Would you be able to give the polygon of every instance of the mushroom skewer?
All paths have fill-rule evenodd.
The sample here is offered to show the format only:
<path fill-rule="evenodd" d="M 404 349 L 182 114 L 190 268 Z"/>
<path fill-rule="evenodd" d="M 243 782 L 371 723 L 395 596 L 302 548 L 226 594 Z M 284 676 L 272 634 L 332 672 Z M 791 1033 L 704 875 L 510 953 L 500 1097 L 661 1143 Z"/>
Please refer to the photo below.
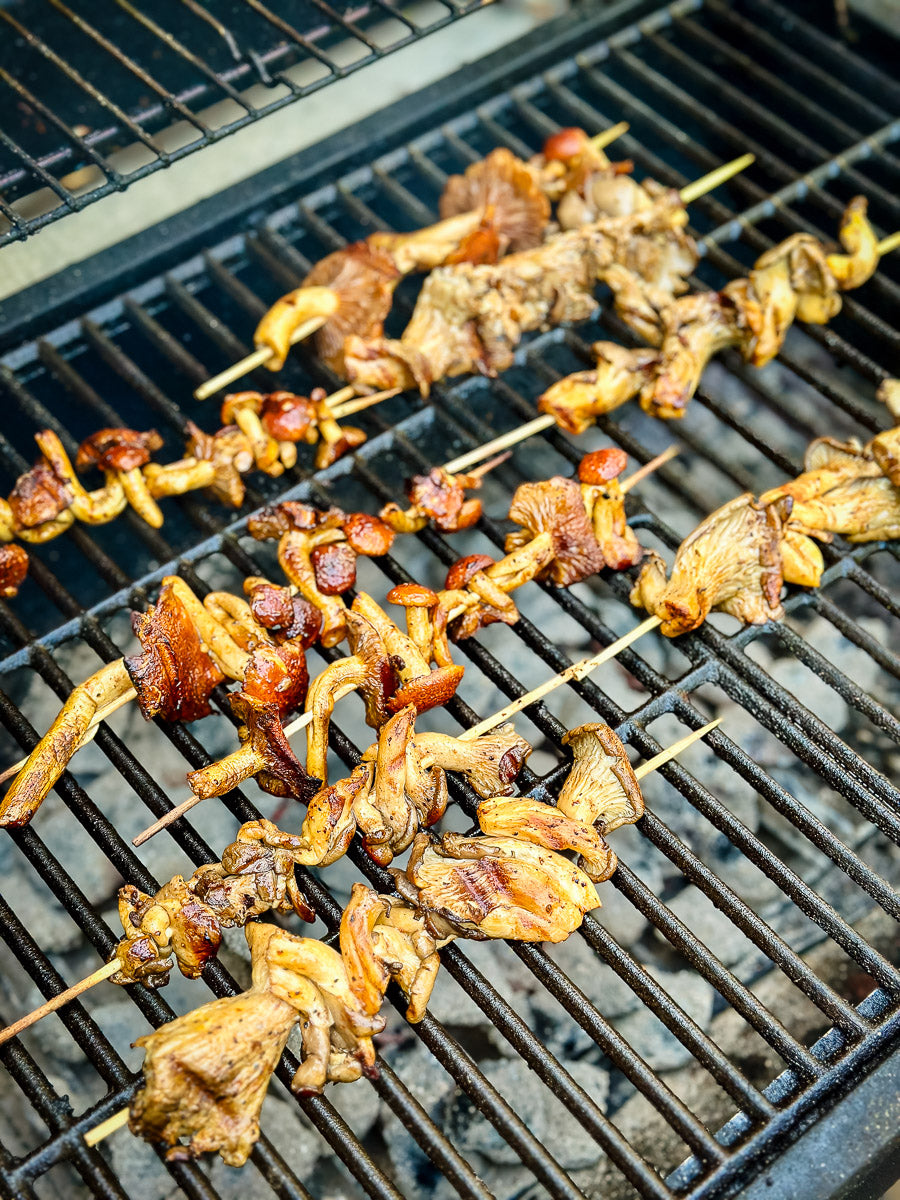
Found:
<path fill-rule="evenodd" d="M 558 200 L 571 172 L 588 167 L 612 169 L 602 150 L 629 128 L 624 121 L 590 140 L 579 130 L 564 130 L 544 146 L 549 155 L 541 165 L 524 163 L 502 147 L 449 182 L 441 201 L 441 222 L 410 234 L 378 233 L 330 254 L 313 268 L 300 287 L 285 295 L 266 313 L 254 333 L 255 351 L 198 386 L 193 395 L 201 401 L 257 368 L 280 369 L 291 346 L 317 332 L 320 356 L 340 373 L 342 341 L 348 333 L 377 337 L 391 306 L 395 287 L 404 274 L 430 269 L 446 261 L 492 261 L 508 248 L 519 249 L 539 243 L 550 214 L 548 195 Z"/>
<path fill-rule="evenodd" d="M 120 914 L 126 932 L 110 962 L 0 1032 L 1 1045 L 105 979 L 118 975 L 118 984 L 140 981 L 153 987 L 165 983 L 174 956 L 183 974 L 195 978 L 218 948 L 222 928 L 244 924 L 272 908 L 314 919 L 294 879 L 294 865 L 315 861 L 304 838 L 286 834 L 267 821 L 253 821 L 242 826 L 236 841 L 226 849 L 221 863 L 199 867 L 188 881 L 176 876 L 152 898 L 127 885 L 120 893 Z M 716 719 L 680 739 L 632 771 L 621 743 L 607 726 L 586 726 L 566 736 L 576 755 L 572 774 L 560 797 L 559 809 L 571 818 L 594 824 L 602 818 L 605 832 L 628 819 L 637 819 L 642 808 L 637 782 L 659 768 L 719 725 Z M 520 800 L 487 795 L 478 810 L 484 832 L 499 831 L 498 814 L 507 803 L 512 811 Z M 363 762 L 348 779 L 323 790 L 352 799 L 371 784 L 370 768 Z M 320 864 L 335 861 L 350 840 L 344 834 L 317 857 Z M 614 822 L 610 817 L 609 800 L 620 792 L 623 808 Z M 489 719 L 493 727 L 505 718 L 509 708 Z M 424 735 L 423 746 L 441 739 L 443 735 Z M 585 677 L 578 674 L 570 667 L 569 679 Z"/>
<path fill-rule="evenodd" d="M 612 411 L 637 395 L 644 410 L 664 420 L 683 417 L 709 360 L 727 347 L 737 347 L 748 362 L 757 367 L 767 364 L 780 350 L 793 320 L 824 324 L 840 311 L 842 291 L 859 286 L 873 274 L 881 257 L 900 245 L 900 234 L 878 241 L 866 217 L 866 199 L 857 196 L 845 209 L 839 236 L 846 253 L 831 253 L 813 236 L 796 233 L 761 256 L 747 278 L 731 280 L 720 292 L 697 293 L 677 298 L 655 313 L 623 314 L 625 321 L 655 348 L 628 349 L 612 341 L 594 344 L 595 368 L 565 377 L 550 387 L 537 402 L 542 413 L 570 433 L 582 434 L 599 415 Z"/>

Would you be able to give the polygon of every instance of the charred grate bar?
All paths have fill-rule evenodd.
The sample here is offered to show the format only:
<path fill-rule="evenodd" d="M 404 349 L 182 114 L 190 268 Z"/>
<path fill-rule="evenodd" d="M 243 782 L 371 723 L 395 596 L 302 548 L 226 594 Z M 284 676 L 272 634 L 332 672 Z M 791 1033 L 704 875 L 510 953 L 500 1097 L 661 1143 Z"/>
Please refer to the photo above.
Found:
<path fill-rule="evenodd" d="M 433 1015 L 412 1032 L 399 1017 L 388 1026 L 379 1079 L 297 1103 L 277 1084 L 263 1114 L 263 1137 L 239 1181 L 209 1164 L 162 1164 L 123 1133 L 101 1152 L 84 1148 L 83 1132 L 126 1102 L 135 1088 L 130 1039 L 205 999 L 204 987 L 174 981 L 165 992 L 99 990 L 0 1050 L 7 1124 L 0 1138 L 0 1190 L 18 1198 L 86 1187 L 97 1196 L 242 1194 L 509 1197 L 725 1197 L 746 1186 L 816 1119 L 837 1118 L 900 1042 L 896 949 L 900 658 L 896 655 L 898 546 L 834 544 L 821 589 L 791 595 L 782 625 L 738 630 L 716 621 L 674 644 L 646 638 L 621 656 L 620 665 L 523 714 L 518 725 L 537 749 L 525 785 L 557 789 L 565 768 L 560 736 L 582 720 L 604 719 L 643 757 L 717 713 L 726 719 L 704 750 L 647 781 L 648 813 L 628 842 L 600 913 L 560 949 L 468 945 L 447 949 Z M 674 187 L 748 148 L 758 155 L 752 170 L 691 210 L 707 249 L 696 283 L 715 286 L 797 228 L 831 235 L 845 200 L 863 190 L 881 232 L 898 227 L 896 90 L 875 40 L 849 50 L 814 25 L 818 6 L 763 0 L 680 2 L 628 22 L 620 6 L 592 45 L 575 19 L 547 30 L 555 60 L 488 64 L 477 80 L 447 86 L 440 125 L 376 142 L 378 159 L 359 169 L 365 127 L 331 183 L 310 159 L 302 184 L 254 197 L 252 211 L 214 241 L 199 231 L 181 260 L 143 267 L 125 295 L 111 282 L 85 305 L 72 288 L 57 326 L 37 310 L 15 331 L 0 373 L 7 414 L 0 446 L 4 489 L 30 463 L 34 430 L 52 426 L 70 450 L 98 424 L 158 425 L 174 458 L 187 416 L 212 427 L 216 411 L 188 400 L 193 385 L 246 349 L 259 312 L 325 253 L 376 228 L 409 228 L 431 219 L 445 178 L 499 143 L 527 155 L 555 127 L 632 122 L 620 153 Z M 217 856 L 239 822 L 258 815 L 250 789 L 207 803 L 135 854 L 128 839 L 183 794 L 183 774 L 234 744 L 222 695 L 219 717 L 191 727 L 147 727 L 122 712 L 79 755 L 32 827 L 3 839 L 4 896 L 0 904 L 4 1020 L 83 975 L 115 944 L 114 890 L 120 877 L 142 888 Z M 667 426 L 625 407 L 576 444 L 556 430 L 525 445 L 485 483 L 485 512 L 500 515 L 517 483 L 569 468 L 607 437 L 644 462 L 675 439 L 686 451 L 641 490 L 633 515 L 645 543 L 672 549 L 697 519 L 744 488 L 756 491 L 799 469 L 806 442 L 822 433 L 865 436 L 889 423 L 873 392 L 885 374 L 900 374 L 897 264 L 889 259 L 829 327 L 793 330 L 778 364 L 753 372 L 732 357 L 713 367 L 684 422 Z M 271 548 L 246 538 L 246 522 L 196 497 L 170 504 L 158 533 L 130 517 L 35 548 L 33 578 L 16 602 L 0 606 L 3 760 L 31 747 L 72 683 L 129 647 L 126 610 L 151 603 L 160 577 L 177 569 L 198 592 L 275 571 Z M 586 365 L 594 337 L 625 334 L 611 317 L 592 329 L 558 330 L 530 339 L 503 378 L 442 385 L 430 405 L 402 396 L 359 417 L 371 439 L 325 473 L 289 476 L 289 495 L 370 510 L 396 495 L 397 479 L 534 416 L 534 398 L 560 374 Z M 637 621 L 622 575 L 566 590 L 523 589 L 520 624 L 459 645 L 467 674 L 446 728 L 464 727 Z M 393 557 L 365 562 L 359 584 L 377 595 L 413 574 L 433 584 L 458 555 L 502 546 L 504 525 L 487 517 L 476 532 L 447 540 L 432 530 L 395 542 Z M 387 888 L 391 880 L 355 849 L 349 867 L 302 878 L 328 937 L 353 877 Z M 339 764 L 355 764 L 363 731 L 349 706 L 338 710 L 331 743 Z M 215 995 L 232 994 L 246 965 L 232 952 L 204 971 Z M 297 390 L 334 382 L 302 351 L 280 379 Z M 458 780 L 451 787 L 457 821 L 471 824 L 476 797 Z M 248 510 L 284 492 L 284 484 L 255 475 Z M 871 1171 L 888 1172 L 886 1147 L 872 1143 Z M 405 322 L 415 293 L 400 291 L 396 320 Z M 296 1064 L 289 1054 L 278 1073 L 284 1086 Z M 817 1195 L 839 1190 L 816 1175 Z"/>
<path fill-rule="evenodd" d="M 48 224 L 146 176 L 443 27 L 481 6 L 482 0 L 435 0 L 405 9 L 386 0 L 339 1 L 297 0 L 287 7 L 258 0 L 234 0 L 226 6 L 208 5 L 196 0 L 169 0 L 152 4 L 122 0 L 99 6 L 80 0 L 29 0 L 0 9 L 0 246 L 25 237 Z"/>

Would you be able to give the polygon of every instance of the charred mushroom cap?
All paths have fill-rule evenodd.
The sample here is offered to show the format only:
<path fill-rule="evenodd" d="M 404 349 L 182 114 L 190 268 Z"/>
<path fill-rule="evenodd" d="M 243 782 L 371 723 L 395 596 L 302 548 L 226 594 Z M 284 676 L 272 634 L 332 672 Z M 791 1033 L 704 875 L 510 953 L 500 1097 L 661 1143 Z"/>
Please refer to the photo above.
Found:
<path fill-rule="evenodd" d="M 353 333 L 366 340 L 381 336 L 384 322 L 391 309 L 394 291 L 401 274 L 390 255 L 363 240 L 333 252 L 316 264 L 303 282 L 303 287 L 326 286 L 336 293 L 339 301 L 337 310 L 315 336 L 317 354 L 338 375 L 344 375 L 343 348 L 345 339 Z"/>
<path fill-rule="evenodd" d="M 156 430 L 140 432 L 124 428 L 105 428 L 96 432 L 82 442 L 77 451 L 76 466 L 78 470 L 84 470 L 91 466 L 96 466 L 102 470 L 121 471 L 126 472 L 145 465 L 150 461 L 151 454 L 162 447 L 163 440 Z"/>
<path fill-rule="evenodd" d="M 242 687 L 243 693 L 254 700 L 267 704 L 273 704 L 279 716 L 283 716 L 295 709 L 302 707 L 309 684 L 309 675 L 303 647 L 297 643 L 287 642 L 280 646 L 259 646 L 252 652 L 245 671 Z"/>
<path fill-rule="evenodd" d="M 446 704 L 455 693 L 464 674 L 464 667 L 460 665 L 451 665 L 430 671 L 423 675 L 405 682 L 390 699 L 388 703 L 391 711 L 396 712 L 408 705 L 414 705 L 418 713 Z"/>
<path fill-rule="evenodd" d="M 260 419 L 266 431 L 279 441 L 292 442 L 315 441 L 316 419 L 315 406 L 308 397 L 285 391 L 277 391 L 261 397 Z"/>
<path fill-rule="evenodd" d="M 68 509 L 72 499 L 71 491 L 46 462 L 41 460 L 32 469 L 18 477 L 8 500 L 15 521 L 21 528 L 32 528 L 58 517 Z"/>
<path fill-rule="evenodd" d="M 275 505 L 265 508 L 248 520 L 248 531 L 256 540 L 268 540 L 278 538 L 291 530 L 308 531 L 318 528 L 325 524 L 337 525 L 344 516 L 339 510 L 334 508 L 323 511 L 299 501 L 283 501 Z"/>
<path fill-rule="evenodd" d="M 445 588 L 449 590 L 459 590 L 464 589 L 473 576 L 479 571 L 483 571 L 494 564 L 495 560 L 486 555 L 480 554 L 473 554 L 460 559 L 449 568 L 445 581 Z"/>
<path fill-rule="evenodd" d="M 276 585 L 258 577 L 250 577 L 244 581 L 244 590 L 250 597 L 250 605 L 254 618 L 262 625 L 276 634 L 276 640 L 290 640 L 307 649 L 316 641 L 322 628 L 323 620 L 321 612 L 305 598 L 292 594 L 289 588 Z"/>
<path fill-rule="evenodd" d="M 580 482 L 588 484 L 602 484 L 610 481 L 620 475 L 627 465 L 628 456 L 624 451 L 618 448 L 610 447 L 589 453 L 582 458 L 578 468 L 578 478 Z"/>
<path fill-rule="evenodd" d="M 429 663 L 434 655 L 434 627 L 431 613 L 441 598 L 431 588 L 411 582 L 395 586 L 387 593 L 386 602 L 406 608 L 407 629 L 410 637 L 422 654 Z"/>
<path fill-rule="evenodd" d="M 341 594 L 354 586 L 356 581 L 356 553 L 347 542 L 340 542 L 315 547 L 309 555 L 315 576 L 317 586 L 324 595 L 332 596 Z"/>
<path fill-rule="evenodd" d="M 489 230 L 498 234 L 500 252 L 525 250 L 540 245 L 550 216 L 550 204 L 527 165 L 503 147 L 494 150 L 483 159 L 471 165 L 464 174 L 450 177 L 439 202 L 440 215 L 443 219 L 474 210 L 484 211 Z"/>
<path fill-rule="evenodd" d="M 509 534 L 506 545 L 508 551 L 524 544 L 529 538 L 542 531 L 549 532 L 553 540 L 554 560 L 537 578 L 549 578 L 560 586 L 567 586 L 589 577 L 605 567 L 605 560 L 588 517 L 579 485 L 573 480 L 555 476 L 548 480 L 520 485 L 515 492 L 509 511 L 509 518 L 524 527 L 524 532 Z"/>
<path fill-rule="evenodd" d="M 354 883 L 350 899 L 342 914 L 340 925 L 340 948 L 347 972 L 349 987 L 365 1010 L 372 1015 L 379 1013 L 390 977 L 387 967 L 375 952 L 373 933 L 376 924 L 387 912 L 387 902 L 371 889 L 360 883 Z"/>
<path fill-rule="evenodd" d="M 407 493 L 413 506 L 433 522 L 438 529 L 448 533 L 472 527 L 480 518 L 483 509 L 478 499 L 467 499 L 464 484 L 466 476 L 455 476 L 436 466 L 426 474 L 413 477 L 407 484 Z"/>
<path fill-rule="evenodd" d="M 259 786 L 272 795 L 294 798 L 307 804 L 321 787 L 321 780 L 309 776 L 293 752 L 285 735 L 276 704 L 258 700 L 244 691 L 231 694 L 230 701 L 233 712 L 243 723 L 247 735 L 242 740 L 249 743 L 265 765 L 257 776 Z"/>
<path fill-rule="evenodd" d="M 394 541 L 394 531 L 380 518 L 368 513 L 356 512 L 346 515 L 342 521 L 341 526 L 348 543 L 357 554 L 374 557 L 388 553 Z"/>
<path fill-rule="evenodd" d="M 176 593 L 174 584 L 167 580 L 163 585 L 157 603 L 145 613 L 132 613 L 133 628 L 142 645 L 142 654 L 124 657 L 124 665 L 135 688 L 142 713 L 147 720 L 160 715 L 164 720 L 189 722 L 210 714 L 209 697 L 213 689 L 224 681 L 225 677 L 208 653 L 183 603 Z"/>
<path fill-rule="evenodd" d="M 191 420 L 186 425 L 188 436 L 186 447 L 188 454 L 198 460 L 211 462 L 215 469 L 215 477 L 209 489 L 219 500 L 233 507 L 240 507 L 243 502 L 246 490 L 241 475 L 252 469 L 254 462 L 252 450 L 246 438 L 236 426 L 229 426 L 211 435 L 202 430 Z"/>
<path fill-rule="evenodd" d="M 621 741 L 608 725 L 596 723 L 584 725 L 565 733 L 563 744 L 571 747 L 575 759 L 559 797 L 558 807 L 563 813 L 595 826 L 602 835 L 638 820 L 644 812 L 644 803 L 639 783 Z"/>
<path fill-rule="evenodd" d="M 16 595 L 27 574 L 29 563 L 28 555 L 24 548 L 14 544 L 0 545 L 0 596 L 10 598 Z"/>
<path fill-rule="evenodd" d="M 583 153 L 590 140 L 584 130 L 579 127 L 567 127 L 559 130 L 547 138 L 542 149 L 544 158 L 548 161 L 565 161 L 575 158 Z"/>
<path fill-rule="evenodd" d="M 388 603 L 396 604 L 406 608 L 415 607 L 430 608 L 439 602 L 439 596 L 432 589 L 414 582 L 410 582 L 394 586 L 387 594 L 386 599 Z"/>

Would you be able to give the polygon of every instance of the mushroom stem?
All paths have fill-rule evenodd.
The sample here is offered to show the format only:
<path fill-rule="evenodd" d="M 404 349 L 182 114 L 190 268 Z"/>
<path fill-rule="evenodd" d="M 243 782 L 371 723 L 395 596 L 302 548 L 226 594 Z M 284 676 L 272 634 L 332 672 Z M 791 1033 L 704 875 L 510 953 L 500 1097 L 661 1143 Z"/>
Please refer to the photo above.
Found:
<path fill-rule="evenodd" d="M 140 467 L 136 467 L 128 471 L 117 472 L 117 477 L 123 489 L 127 500 L 143 520 L 153 528 L 161 528 L 164 519 L 162 512 L 152 495 Z"/>
<path fill-rule="evenodd" d="M 34 749 L 0 804 L 0 825 L 20 827 L 26 824 L 61 776 L 73 754 L 82 743 L 98 711 L 108 707 L 133 690 L 123 659 L 118 659 L 102 668 L 74 690 L 47 733 Z"/>
<path fill-rule="evenodd" d="M 188 457 L 171 463 L 163 464 L 149 463 L 144 469 L 144 477 L 151 496 L 155 499 L 184 494 L 188 492 L 212 486 L 215 480 L 216 472 L 215 466 L 211 461 Z"/>

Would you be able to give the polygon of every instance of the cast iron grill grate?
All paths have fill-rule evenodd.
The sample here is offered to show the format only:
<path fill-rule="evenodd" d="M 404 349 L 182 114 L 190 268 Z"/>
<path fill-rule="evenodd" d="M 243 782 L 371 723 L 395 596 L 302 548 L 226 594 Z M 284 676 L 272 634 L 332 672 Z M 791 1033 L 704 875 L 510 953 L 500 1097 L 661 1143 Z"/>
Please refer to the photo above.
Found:
<path fill-rule="evenodd" d="M 823 588 L 791 595 L 780 627 L 738 630 L 716 621 L 677 643 L 639 641 L 614 668 L 523 714 L 518 727 L 537 748 L 526 786 L 557 787 L 565 769 L 560 735 L 583 720 L 604 719 L 643 757 L 719 712 L 726 720 L 703 751 L 647 783 L 649 810 L 632 839 L 621 838 L 607 926 L 602 909 L 575 938 L 591 969 L 538 947 L 450 948 L 442 954 L 450 1001 L 414 1031 L 422 1047 L 352 1090 L 382 1112 L 382 1137 L 404 1125 L 420 1149 L 413 1184 L 355 1110 L 344 1119 L 339 1090 L 299 1103 L 340 1164 L 339 1189 L 385 1200 L 439 1186 L 479 1199 L 491 1193 L 471 1165 L 473 1129 L 518 1161 L 516 1185 L 493 1182 L 497 1194 L 580 1198 L 601 1179 L 604 1195 L 722 1197 L 747 1181 L 899 1044 L 898 971 L 877 919 L 900 912 L 892 884 L 900 794 L 884 772 L 897 763 L 897 544 L 829 547 Z M 800 227 L 832 234 L 843 202 L 863 190 L 882 233 L 897 228 L 894 87 L 882 71 L 812 27 L 800 5 L 678 2 L 535 75 L 534 68 L 475 109 L 458 88 L 439 127 L 389 146 L 376 162 L 254 218 L 249 226 L 56 330 L 35 329 L 0 367 L 8 415 L 0 445 L 5 491 L 30 460 L 33 430 L 49 424 L 70 448 L 98 424 L 158 425 L 174 458 L 187 415 L 212 428 L 216 409 L 184 401 L 194 384 L 244 351 L 260 311 L 326 252 L 377 227 L 409 228 L 431 219 L 444 178 L 499 143 L 528 154 L 557 125 L 633 123 L 619 146 L 638 168 L 676 186 L 748 148 L 759 156 L 752 170 L 691 210 L 708 250 L 699 274 L 706 285 L 736 274 L 764 248 Z M 888 423 L 872 393 L 886 373 L 898 373 L 897 266 L 889 260 L 828 328 L 793 330 L 778 364 L 757 373 L 728 358 L 709 373 L 684 423 L 665 426 L 628 406 L 576 444 L 555 431 L 524 445 L 485 485 L 485 512 L 499 515 L 517 483 L 569 468 L 608 437 L 644 462 L 676 438 L 686 451 L 642 489 L 633 516 L 645 542 L 671 550 L 695 521 L 741 489 L 760 489 L 800 469 L 803 447 L 820 433 L 867 436 Z M 97 894 L 102 871 L 154 891 L 155 880 L 215 858 L 260 797 L 242 791 L 204 805 L 135 854 L 128 839 L 182 795 L 178 778 L 234 742 L 226 720 L 146 731 L 138 748 L 133 717 L 120 713 L 79 756 L 32 827 L 5 840 L 4 877 L 24 881 L 0 902 L 0 933 L 7 947 L 7 1005 L 32 982 L 47 996 L 86 972 L 115 944 L 114 884 Z M 197 589 L 233 586 L 249 573 L 275 574 L 270 549 L 245 537 L 245 523 L 196 498 L 168 505 L 160 533 L 128 518 L 36 548 L 31 583 L 0 612 L 6 757 L 33 745 L 51 706 L 80 678 L 130 645 L 125 611 L 151 603 L 159 578 L 176 569 Z M 113 1029 L 107 987 L 0 1050 L 21 1113 L 0 1140 L 1 1188 L 17 1196 L 56 1194 L 78 1178 L 99 1197 L 139 1194 L 138 1168 L 118 1150 L 87 1151 L 82 1133 L 126 1102 L 135 1085 L 125 1043 Z M 503 378 L 442 385 L 430 406 L 404 396 L 361 416 L 371 438 L 355 456 L 312 478 L 292 475 L 289 495 L 369 509 L 396 495 L 398 479 L 528 419 L 546 383 L 588 361 L 592 339 L 624 332 L 604 316 L 601 329 L 556 330 L 531 339 Z M 459 646 L 468 673 L 446 728 L 465 726 L 636 622 L 625 577 L 610 576 L 561 593 L 532 586 L 519 594 L 522 622 Z M 502 546 L 503 524 L 487 517 L 476 534 L 447 540 L 432 531 L 396 541 L 393 556 L 367 564 L 359 583 L 377 596 L 410 574 L 434 584 L 459 554 Z M 492 1070 L 497 1057 L 529 1068 L 539 1095 L 561 1099 L 580 1138 L 606 1157 L 586 1168 L 540 1131 Z M 263 1113 L 263 1135 L 240 1186 L 244 1194 L 309 1195 L 280 1126 Z M 205 1000 L 204 986 L 173 983 L 166 993 L 116 992 L 136 1035 Z M 345 884 L 360 874 L 382 887 L 388 878 L 354 852 L 352 873 L 303 878 L 327 933 L 333 933 Z M 173 1186 L 194 1198 L 228 1194 L 234 1182 L 204 1164 L 168 1164 Z M 685 1092 L 661 1061 L 647 1061 L 654 1017 L 703 1087 Z M 361 731 L 349 701 L 334 725 L 333 749 L 340 763 L 355 763 Z M 297 353 L 280 379 L 295 390 L 330 381 L 312 357 Z M 466 1097 L 437 1112 L 420 1089 L 415 1063 Z M 487 1054 L 457 1017 L 468 993 L 497 1039 Z M 235 989 L 235 958 L 213 963 L 203 980 L 219 996 Z M 607 1104 L 580 1082 L 579 1057 L 609 1072 Z M 703 1015 L 672 985 L 689 974 L 707 988 L 712 1008 Z M 49 907 L 69 936 L 45 953 L 39 917 Z M 613 982 L 640 1002 L 621 1022 L 610 1012 Z M 708 900 L 726 922 L 701 935 L 695 919 Z M 285 486 L 254 476 L 253 508 Z M 471 822 L 475 798 L 456 783 L 454 809 Z M 63 1065 L 87 1058 L 87 1073 L 75 1082 Z M 396 319 L 406 320 L 412 296 L 401 293 Z M 835 103 L 815 100 L 827 76 Z M 590 994 L 594 972 L 609 991 Z"/>
<path fill-rule="evenodd" d="M 0 245 L 23 238 L 49 223 L 182 158 L 479 8 L 481 0 L 430 0 L 407 9 L 385 0 L 340 1 L 294 0 L 288 5 L 245 0 L 210 6 L 198 0 L 166 0 L 149 5 L 120 0 L 100 7 L 83 0 L 23 0 L 0 8 Z"/>

